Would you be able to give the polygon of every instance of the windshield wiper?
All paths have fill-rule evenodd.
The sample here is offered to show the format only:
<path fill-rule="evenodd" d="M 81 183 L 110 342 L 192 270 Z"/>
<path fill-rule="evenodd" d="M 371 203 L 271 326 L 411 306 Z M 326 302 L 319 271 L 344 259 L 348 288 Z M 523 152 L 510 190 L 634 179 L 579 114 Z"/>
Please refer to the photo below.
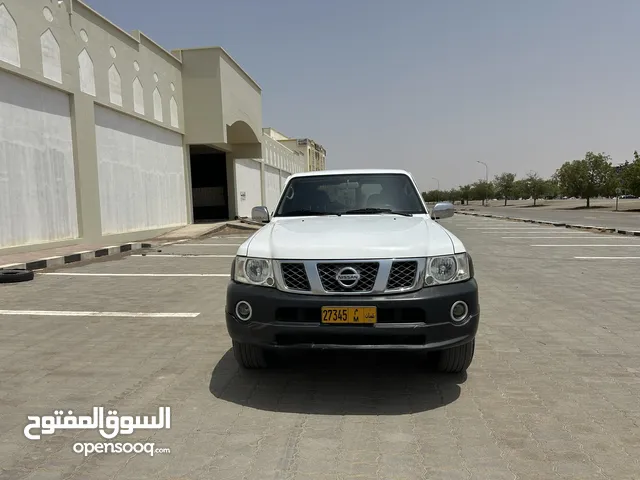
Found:
<path fill-rule="evenodd" d="M 319 216 L 336 215 L 340 217 L 341 213 L 316 211 L 312 210 L 302 209 L 300 210 L 296 210 L 287 212 L 281 216 Z"/>
<path fill-rule="evenodd" d="M 411 217 L 414 215 L 406 212 L 397 211 L 387 208 L 361 208 L 359 209 L 350 210 L 343 212 L 346 214 L 367 214 L 386 213 L 390 214 L 406 216 Z"/>

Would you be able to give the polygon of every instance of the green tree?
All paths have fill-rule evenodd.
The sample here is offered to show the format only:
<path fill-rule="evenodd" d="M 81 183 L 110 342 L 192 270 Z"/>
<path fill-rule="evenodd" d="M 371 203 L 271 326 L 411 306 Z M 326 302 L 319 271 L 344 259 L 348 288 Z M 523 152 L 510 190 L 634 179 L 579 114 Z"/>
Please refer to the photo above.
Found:
<path fill-rule="evenodd" d="M 610 157 L 604 153 L 587 152 L 584 159 L 564 163 L 557 171 L 555 175 L 561 190 L 565 195 L 580 197 L 586 199 L 586 207 L 590 208 L 590 199 L 600 195 L 605 195 L 610 194 L 612 190 L 615 191 L 615 180 L 614 169 L 611 163 Z"/>
<path fill-rule="evenodd" d="M 472 184 L 471 188 L 470 195 L 473 200 L 482 200 L 482 205 L 485 205 L 485 200 L 487 200 L 493 196 L 494 189 L 493 188 L 493 184 L 484 180 L 480 180 Z"/>
<path fill-rule="evenodd" d="M 444 192 L 444 198 L 451 202 L 455 204 L 455 202 L 460 200 L 461 199 L 461 195 L 459 190 L 454 188 L 454 189 L 449 190 L 446 192 Z"/>
<path fill-rule="evenodd" d="M 621 172 L 621 183 L 626 193 L 640 196 L 640 157 L 636 150 L 634 153 L 634 160 L 631 164 L 627 162 Z"/>
<path fill-rule="evenodd" d="M 580 197 L 587 189 L 588 175 L 587 166 L 583 160 L 574 160 L 569 162 L 565 162 L 555 173 L 560 189 L 564 195 Z M 589 200 L 587 197 L 587 206 L 589 206 Z"/>
<path fill-rule="evenodd" d="M 428 203 L 436 203 L 439 201 L 443 200 L 443 193 L 437 190 L 433 190 L 426 192 L 422 192 L 422 196 L 425 202 Z"/>
<path fill-rule="evenodd" d="M 466 201 L 467 205 L 469 201 L 471 196 L 471 192 L 472 186 L 467 184 L 467 185 L 461 186 L 459 187 L 460 197 L 463 205 Z"/>
<path fill-rule="evenodd" d="M 496 194 L 504 198 L 504 205 L 506 206 L 509 199 L 513 193 L 516 174 L 506 172 L 496 176 L 494 180 L 494 185 Z"/>
<path fill-rule="evenodd" d="M 544 197 L 546 193 L 546 181 L 542 178 L 535 172 L 529 172 L 524 180 L 525 195 L 529 198 L 533 198 L 533 205 L 536 206 L 536 202 L 540 197 Z"/>
<path fill-rule="evenodd" d="M 512 193 L 512 198 L 517 199 L 523 198 L 527 197 L 525 181 L 525 179 L 519 179 L 514 182 L 514 185 Z"/>
<path fill-rule="evenodd" d="M 544 180 L 544 196 L 548 199 L 552 199 L 558 197 L 560 194 L 560 189 L 557 180 L 554 178 L 551 178 Z"/>

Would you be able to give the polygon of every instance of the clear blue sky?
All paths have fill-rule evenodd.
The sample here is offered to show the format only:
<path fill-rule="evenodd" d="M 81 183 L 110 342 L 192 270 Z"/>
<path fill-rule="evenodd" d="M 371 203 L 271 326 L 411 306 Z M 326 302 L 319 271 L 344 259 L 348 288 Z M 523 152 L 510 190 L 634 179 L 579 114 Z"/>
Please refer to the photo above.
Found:
<path fill-rule="evenodd" d="M 180 0 L 87 0 L 90 5 L 127 31 L 139 29 L 168 49 L 216 45 L 224 47 L 263 88 L 263 126 L 271 126 L 288 135 L 313 138 L 327 148 L 328 168 L 359 167 L 391 167 L 412 170 L 423 189 L 435 189 L 437 176 L 443 189 L 484 178 L 484 168 L 477 160 L 488 162 L 490 176 L 507 170 L 523 176 L 531 169 L 547 177 L 564 161 L 583 157 L 587 150 L 608 152 L 616 163 L 632 158 L 633 151 L 640 148 L 640 127 L 637 112 L 640 101 L 640 0 L 384 0 Z"/>

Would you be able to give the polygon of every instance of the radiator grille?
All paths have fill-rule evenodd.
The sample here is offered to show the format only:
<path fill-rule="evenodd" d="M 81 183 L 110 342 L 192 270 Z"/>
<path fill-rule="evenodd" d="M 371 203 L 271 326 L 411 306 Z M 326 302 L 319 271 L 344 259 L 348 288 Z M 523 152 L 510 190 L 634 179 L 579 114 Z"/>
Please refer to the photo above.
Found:
<path fill-rule="evenodd" d="M 363 262 L 361 263 L 318 263 L 317 267 L 323 289 L 328 292 L 368 292 L 373 290 L 379 269 L 379 262 Z M 336 278 L 339 272 L 346 268 L 350 268 L 356 271 L 360 277 L 353 287 L 346 287 L 340 284 Z"/>
<path fill-rule="evenodd" d="M 415 282 L 416 275 L 418 270 L 416 261 L 397 261 L 393 263 L 388 279 L 387 286 L 388 290 L 407 288 L 411 287 Z"/>
<path fill-rule="evenodd" d="M 301 263 L 282 263 L 281 266 L 283 278 L 286 287 L 292 290 L 303 291 L 310 291 L 310 286 L 304 265 Z"/>

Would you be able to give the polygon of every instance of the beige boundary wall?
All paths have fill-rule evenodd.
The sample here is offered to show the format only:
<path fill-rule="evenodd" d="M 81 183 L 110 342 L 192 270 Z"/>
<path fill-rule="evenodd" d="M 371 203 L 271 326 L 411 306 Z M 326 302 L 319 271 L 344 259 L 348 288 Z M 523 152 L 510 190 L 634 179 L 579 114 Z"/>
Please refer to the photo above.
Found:
<path fill-rule="evenodd" d="M 0 250 L 47 248 L 81 242 L 120 242 L 139 238 L 142 230 L 149 236 L 187 223 L 185 159 L 182 101 L 181 62 L 141 33 L 128 34 L 79 1 L 21 0 L 0 0 Z M 157 212 L 168 205 L 155 204 L 163 196 L 171 206 L 167 214 Z M 151 155 L 162 160 L 155 162 L 141 160 Z"/>
<path fill-rule="evenodd" d="M 273 204 L 285 177 L 306 169 L 298 154 L 261 133 L 261 89 L 221 47 L 168 52 L 139 31 L 125 32 L 79 0 L 0 0 L 0 253 L 33 250 L 83 243 L 113 244 L 148 238 L 192 222 L 189 144 L 207 144 L 226 152 L 230 217 L 246 215 L 247 201 Z M 211 73 L 202 89 L 212 93 L 204 99 L 196 79 L 189 76 L 205 57 L 211 66 Z M 187 100 L 184 89 L 188 79 L 192 87 Z M 199 109 L 202 103 L 211 106 L 206 113 Z M 211 123 L 211 127 L 203 129 L 201 119 Z M 259 180 L 256 188 L 256 164 Z M 207 139 L 207 132 L 217 132 Z"/>

